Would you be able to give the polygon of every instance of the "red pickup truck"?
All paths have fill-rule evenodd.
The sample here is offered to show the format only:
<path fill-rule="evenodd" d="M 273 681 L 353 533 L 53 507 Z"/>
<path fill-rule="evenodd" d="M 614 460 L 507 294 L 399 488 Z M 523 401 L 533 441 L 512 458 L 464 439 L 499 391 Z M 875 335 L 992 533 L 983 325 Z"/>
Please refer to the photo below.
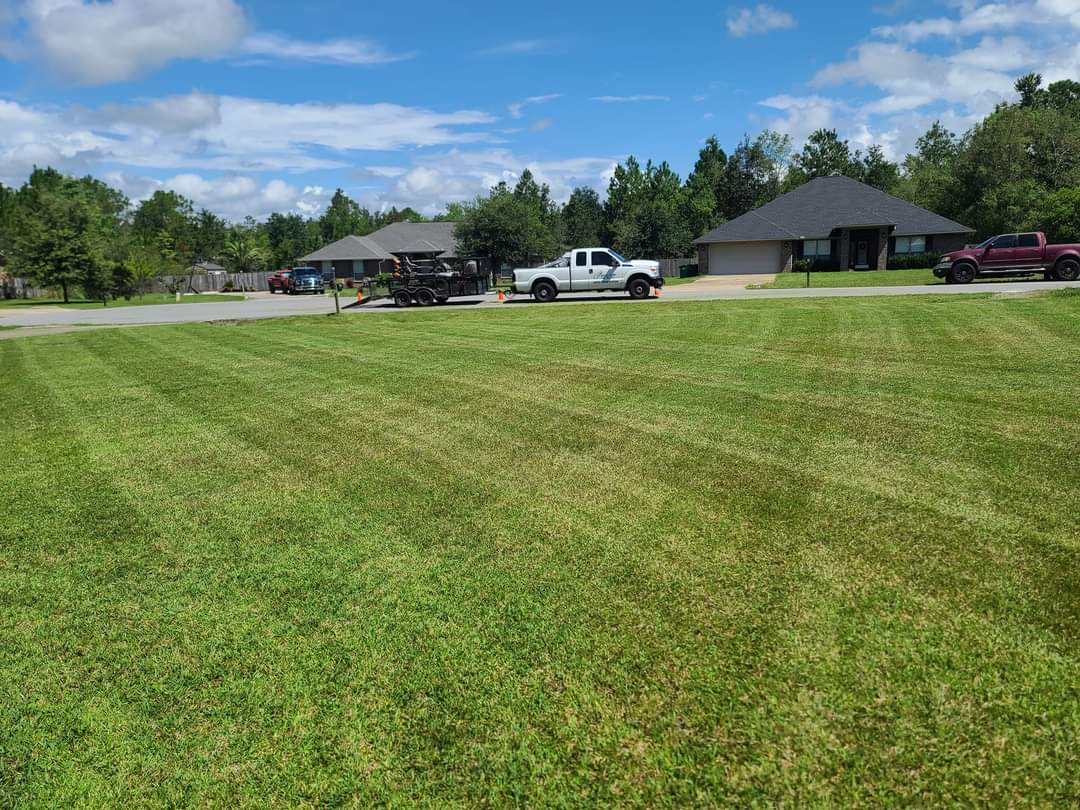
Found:
<path fill-rule="evenodd" d="M 269 290 L 271 294 L 276 292 L 285 293 L 289 293 L 289 281 L 291 274 L 291 270 L 287 269 L 283 269 L 275 272 L 267 280 Z"/>
<path fill-rule="evenodd" d="M 978 245 L 943 254 L 933 272 L 936 277 L 945 279 L 950 283 L 970 283 L 978 277 L 1020 276 L 1042 274 L 1049 280 L 1074 281 L 1080 278 L 1080 244 L 1047 245 L 1043 232 L 997 235 Z"/>

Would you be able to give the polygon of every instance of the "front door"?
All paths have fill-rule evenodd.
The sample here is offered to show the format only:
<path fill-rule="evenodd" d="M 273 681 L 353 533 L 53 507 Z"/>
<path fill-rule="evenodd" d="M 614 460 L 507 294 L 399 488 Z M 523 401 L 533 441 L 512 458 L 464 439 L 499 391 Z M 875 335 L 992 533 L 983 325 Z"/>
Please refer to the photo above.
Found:
<path fill-rule="evenodd" d="M 856 256 L 856 260 L 855 264 L 856 268 L 864 268 L 868 267 L 868 252 L 869 248 L 867 240 L 859 240 L 857 243 Z"/>
<path fill-rule="evenodd" d="M 620 285 L 618 279 L 620 263 L 607 251 L 591 250 L 591 264 L 593 272 L 593 284 L 592 289 L 613 289 Z"/>
<path fill-rule="evenodd" d="M 1015 266 L 1018 240 L 1016 233 L 999 236 L 986 250 L 981 263 L 983 269 L 990 270 Z"/>

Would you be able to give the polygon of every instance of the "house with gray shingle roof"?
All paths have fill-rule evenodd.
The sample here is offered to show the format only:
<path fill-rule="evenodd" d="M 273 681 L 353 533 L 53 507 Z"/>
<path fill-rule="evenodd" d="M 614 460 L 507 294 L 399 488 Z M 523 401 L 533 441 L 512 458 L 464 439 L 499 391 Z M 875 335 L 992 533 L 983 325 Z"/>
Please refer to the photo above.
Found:
<path fill-rule="evenodd" d="M 890 255 L 932 252 L 939 253 L 960 248 L 974 230 L 848 177 L 834 176 L 817 178 L 763 206 L 723 224 L 697 239 L 700 272 L 712 274 L 752 274 L 791 271 L 794 259 L 811 258 L 832 264 L 837 269 L 886 269 Z"/>
<path fill-rule="evenodd" d="M 455 222 L 434 222 L 426 223 L 396 222 L 365 236 L 348 236 L 301 258 L 300 263 L 320 268 L 326 275 L 332 270 L 337 278 L 356 278 L 392 271 L 394 258 L 426 259 L 436 257 L 447 259 L 457 258 L 457 247 L 454 235 Z"/>

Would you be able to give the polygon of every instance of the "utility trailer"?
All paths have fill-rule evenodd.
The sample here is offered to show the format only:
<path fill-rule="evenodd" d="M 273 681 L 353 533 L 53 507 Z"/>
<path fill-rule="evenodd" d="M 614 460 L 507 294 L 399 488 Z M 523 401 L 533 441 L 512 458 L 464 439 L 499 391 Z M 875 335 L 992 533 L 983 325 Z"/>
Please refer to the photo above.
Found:
<path fill-rule="evenodd" d="M 488 290 L 488 275 L 480 271 L 480 262 L 468 259 L 459 269 L 454 269 L 442 260 L 411 260 L 407 257 L 402 269 L 393 273 L 389 283 L 389 295 L 397 306 L 403 308 L 413 305 L 426 306 L 444 303 L 453 297 L 485 294 Z"/>

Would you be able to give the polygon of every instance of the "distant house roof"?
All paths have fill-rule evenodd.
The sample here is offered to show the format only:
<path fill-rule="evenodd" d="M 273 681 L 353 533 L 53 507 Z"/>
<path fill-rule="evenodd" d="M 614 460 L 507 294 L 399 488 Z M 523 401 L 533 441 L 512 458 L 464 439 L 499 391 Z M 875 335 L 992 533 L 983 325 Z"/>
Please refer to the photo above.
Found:
<path fill-rule="evenodd" d="M 972 229 L 850 178 L 842 176 L 817 178 L 759 208 L 727 222 L 696 240 L 698 244 L 739 241 L 762 241 L 827 238 L 837 228 L 894 226 L 894 235 L 961 234 L 972 233 Z"/>
<path fill-rule="evenodd" d="M 301 258 L 300 262 L 325 261 L 383 259 L 389 259 L 393 257 L 369 237 L 347 236 Z"/>
<path fill-rule="evenodd" d="M 454 237 L 455 222 L 439 222 L 421 223 L 399 222 L 388 225 L 368 236 L 392 254 L 437 253 L 448 258 L 454 258 L 456 254 L 456 241 Z"/>
<path fill-rule="evenodd" d="M 196 263 L 193 266 L 194 270 L 198 272 L 224 272 L 226 268 L 213 262 L 205 261 Z"/>
<path fill-rule="evenodd" d="M 395 255 L 418 254 L 435 254 L 445 258 L 456 258 L 456 243 L 453 233 L 457 223 L 449 222 L 415 223 L 400 222 L 391 224 L 365 236 L 348 236 L 301 258 L 301 262 L 388 259 Z"/>

